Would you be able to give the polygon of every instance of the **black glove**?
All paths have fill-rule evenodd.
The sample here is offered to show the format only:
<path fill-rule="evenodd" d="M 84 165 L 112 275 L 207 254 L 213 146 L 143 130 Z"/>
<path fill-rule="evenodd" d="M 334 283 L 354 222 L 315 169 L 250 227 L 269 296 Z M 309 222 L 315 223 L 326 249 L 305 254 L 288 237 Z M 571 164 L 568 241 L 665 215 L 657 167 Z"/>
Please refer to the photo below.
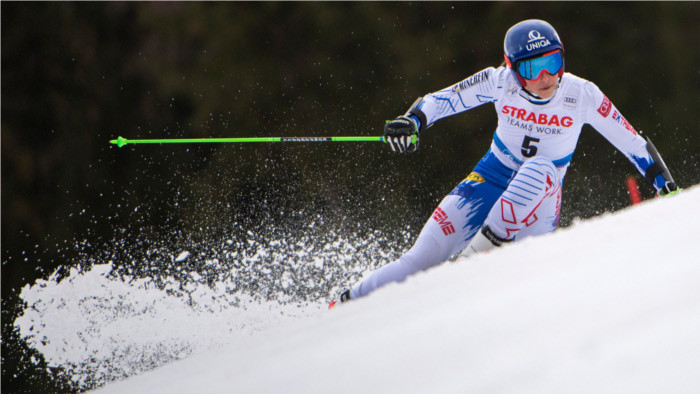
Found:
<path fill-rule="evenodd" d="M 385 140 L 389 145 L 392 151 L 400 153 L 411 153 L 416 151 L 418 147 L 418 126 L 415 120 L 406 116 L 401 116 L 386 123 L 384 128 Z"/>
<path fill-rule="evenodd" d="M 659 188 L 658 194 L 661 196 L 665 196 L 677 193 L 680 190 L 675 183 L 676 182 L 672 182 L 668 181 L 660 190 Z"/>

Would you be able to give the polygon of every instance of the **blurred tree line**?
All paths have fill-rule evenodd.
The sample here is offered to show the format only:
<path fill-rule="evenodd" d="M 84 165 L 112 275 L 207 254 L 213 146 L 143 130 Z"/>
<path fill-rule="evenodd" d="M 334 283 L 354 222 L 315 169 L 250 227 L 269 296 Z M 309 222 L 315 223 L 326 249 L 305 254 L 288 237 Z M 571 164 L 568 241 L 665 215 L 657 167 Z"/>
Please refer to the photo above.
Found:
<path fill-rule="evenodd" d="M 18 336 L 12 329 L 18 289 L 63 264 L 75 263 L 76 253 L 107 247 L 117 231 L 167 237 L 174 231 L 206 235 L 249 224 L 272 213 L 278 224 L 297 216 L 321 215 L 351 230 L 359 224 L 389 232 L 407 224 L 418 231 L 436 204 L 469 172 L 488 148 L 497 121 L 490 104 L 440 122 L 422 137 L 419 152 L 405 156 L 393 155 L 386 147 L 371 143 L 222 146 L 130 146 L 119 149 L 106 142 L 118 136 L 138 138 L 352 135 L 381 135 L 384 121 L 404 112 L 417 97 L 455 83 L 483 68 L 501 64 L 504 32 L 517 21 L 530 18 L 546 19 L 557 29 L 566 47 L 566 70 L 596 83 L 633 125 L 653 139 L 682 188 L 699 183 L 700 127 L 700 4 L 667 2 L 465 3 L 321 2 L 299 3 L 158 2 L 58 3 L 2 2 L 2 214 L 3 390 L 8 380 L 46 388 L 43 371 L 16 376 L 21 357 L 9 358 L 8 338 Z M 636 172 L 630 163 L 597 133 L 586 126 L 566 180 L 562 224 L 567 226 L 574 217 L 588 217 L 629 205 L 623 179 Z M 644 196 L 651 197 L 652 191 L 637 174 Z"/>

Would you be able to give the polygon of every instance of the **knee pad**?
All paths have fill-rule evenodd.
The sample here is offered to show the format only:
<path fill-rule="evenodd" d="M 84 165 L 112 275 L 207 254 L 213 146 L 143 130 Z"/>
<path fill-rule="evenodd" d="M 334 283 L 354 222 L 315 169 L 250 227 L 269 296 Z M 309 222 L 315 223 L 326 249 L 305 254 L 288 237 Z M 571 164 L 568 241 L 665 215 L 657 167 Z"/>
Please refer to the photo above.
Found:
<path fill-rule="evenodd" d="M 556 167 L 550 159 L 540 156 L 528 159 L 522 164 L 515 178 L 532 179 L 537 182 L 541 182 L 544 186 L 545 190 L 543 191 L 547 194 L 558 186 L 559 182 L 559 175 Z"/>
<path fill-rule="evenodd" d="M 536 212 L 546 198 L 550 198 L 558 193 L 560 189 L 559 176 L 556 168 L 550 159 L 540 157 L 536 157 L 527 160 L 523 163 L 496 204 L 491 210 L 485 222 L 497 236 L 510 240 L 523 228 L 529 228 L 539 221 L 539 216 Z"/>
<path fill-rule="evenodd" d="M 531 158 L 524 161 L 521 166 L 521 170 L 524 167 L 529 167 L 540 168 L 544 170 L 548 170 L 551 172 L 556 172 L 556 167 L 550 159 L 544 157 L 539 156 Z"/>

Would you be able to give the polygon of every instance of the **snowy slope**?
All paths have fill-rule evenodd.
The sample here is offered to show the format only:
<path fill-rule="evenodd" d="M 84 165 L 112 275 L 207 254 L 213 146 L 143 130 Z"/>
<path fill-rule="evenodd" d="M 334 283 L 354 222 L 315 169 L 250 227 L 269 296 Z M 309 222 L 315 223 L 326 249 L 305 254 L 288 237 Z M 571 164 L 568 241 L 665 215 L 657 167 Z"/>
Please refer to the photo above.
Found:
<path fill-rule="evenodd" d="M 389 393 L 700 393 L 700 249 L 697 226 L 700 221 L 700 188 L 695 187 L 671 198 L 659 198 L 546 235 L 452 264 L 447 264 L 383 289 L 366 298 L 328 311 L 322 310 L 266 328 L 250 336 L 247 340 L 194 355 L 151 371 L 104 387 L 99 393 L 159 392 L 164 393 Z"/>

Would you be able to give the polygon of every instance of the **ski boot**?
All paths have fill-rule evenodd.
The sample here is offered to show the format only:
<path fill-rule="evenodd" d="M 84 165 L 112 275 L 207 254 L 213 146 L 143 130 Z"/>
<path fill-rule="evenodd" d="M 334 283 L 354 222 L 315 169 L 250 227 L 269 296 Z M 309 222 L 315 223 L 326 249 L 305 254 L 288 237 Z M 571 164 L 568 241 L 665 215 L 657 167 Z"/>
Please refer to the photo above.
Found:
<path fill-rule="evenodd" d="M 351 300 L 350 294 L 350 290 L 347 290 L 342 293 L 341 294 L 339 300 L 334 300 L 329 304 L 328 308 L 329 310 L 335 307 L 338 302 L 343 303 L 347 302 Z"/>

